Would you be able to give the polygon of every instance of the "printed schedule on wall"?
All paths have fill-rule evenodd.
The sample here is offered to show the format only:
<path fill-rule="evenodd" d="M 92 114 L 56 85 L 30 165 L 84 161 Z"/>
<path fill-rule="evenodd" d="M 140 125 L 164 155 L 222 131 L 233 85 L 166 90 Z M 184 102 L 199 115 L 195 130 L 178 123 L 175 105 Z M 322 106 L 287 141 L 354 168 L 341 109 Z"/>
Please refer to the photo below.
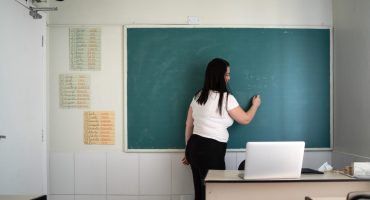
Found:
<path fill-rule="evenodd" d="M 70 60 L 70 69 L 78 71 L 91 70 L 96 71 L 101 69 L 101 28 L 69 28 L 69 38 Z"/>
<path fill-rule="evenodd" d="M 84 112 L 84 143 L 87 144 L 115 144 L 115 119 L 114 112 L 94 111 L 86 111 L 88 112 Z"/>
<path fill-rule="evenodd" d="M 90 76 L 85 74 L 60 74 L 59 77 L 59 83 L 60 107 L 63 108 L 89 108 L 90 106 Z"/>

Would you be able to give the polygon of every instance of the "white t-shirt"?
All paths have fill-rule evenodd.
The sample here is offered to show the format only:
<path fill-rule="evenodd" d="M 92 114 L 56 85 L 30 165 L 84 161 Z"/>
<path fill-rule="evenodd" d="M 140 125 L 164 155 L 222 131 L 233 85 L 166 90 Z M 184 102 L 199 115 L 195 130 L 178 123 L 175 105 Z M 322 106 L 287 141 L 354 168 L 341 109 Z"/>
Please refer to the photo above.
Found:
<path fill-rule="evenodd" d="M 229 132 L 228 134 L 227 128 L 232 125 L 234 120 L 230 117 L 227 111 L 235 108 L 239 105 L 237 101 L 233 95 L 229 94 L 227 99 L 226 97 L 226 93 L 224 93 L 223 103 L 222 110 L 222 114 L 221 116 L 218 110 L 219 93 L 215 91 L 210 91 L 208 99 L 205 105 L 201 105 L 196 102 L 197 98 L 193 99 L 190 105 L 192 109 L 192 115 L 194 122 L 193 134 L 199 135 L 203 137 L 214 139 L 221 142 L 227 142 L 229 137 Z M 229 100 L 226 105 L 226 99 Z"/>

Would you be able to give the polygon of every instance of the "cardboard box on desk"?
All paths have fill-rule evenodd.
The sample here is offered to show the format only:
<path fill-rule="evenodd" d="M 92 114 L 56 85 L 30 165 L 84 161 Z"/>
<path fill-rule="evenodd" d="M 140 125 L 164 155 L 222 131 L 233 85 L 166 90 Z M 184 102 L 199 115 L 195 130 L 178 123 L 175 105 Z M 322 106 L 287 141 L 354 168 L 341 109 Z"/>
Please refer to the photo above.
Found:
<path fill-rule="evenodd" d="M 353 168 L 353 176 L 359 178 L 370 178 L 370 162 L 353 162 L 352 166 Z"/>

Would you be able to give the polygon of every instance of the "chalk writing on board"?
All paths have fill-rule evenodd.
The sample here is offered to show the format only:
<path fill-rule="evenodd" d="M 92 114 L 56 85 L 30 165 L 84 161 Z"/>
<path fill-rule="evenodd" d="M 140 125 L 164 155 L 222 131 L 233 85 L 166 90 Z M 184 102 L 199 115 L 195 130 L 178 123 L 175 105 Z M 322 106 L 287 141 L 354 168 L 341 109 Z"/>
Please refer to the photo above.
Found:
<path fill-rule="evenodd" d="M 70 59 L 70 69 L 73 70 L 101 70 L 101 29 L 97 28 L 69 28 L 69 37 Z"/>
<path fill-rule="evenodd" d="M 114 112 L 94 111 L 86 111 L 88 112 L 84 112 L 84 143 L 87 144 L 115 144 L 115 117 Z"/>
<path fill-rule="evenodd" d="M 89 108 L 90 106 L 90 77 L 89 75 L 79 74 L 60 74 L 59 77 L 59 93 L 60 107 L 63 108 Z"/>

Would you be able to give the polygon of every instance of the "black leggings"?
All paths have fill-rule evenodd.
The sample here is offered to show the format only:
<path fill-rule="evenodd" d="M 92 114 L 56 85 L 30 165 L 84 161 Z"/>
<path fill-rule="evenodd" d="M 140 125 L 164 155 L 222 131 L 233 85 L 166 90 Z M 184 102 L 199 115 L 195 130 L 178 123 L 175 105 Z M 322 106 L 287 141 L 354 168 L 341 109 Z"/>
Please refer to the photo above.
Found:
<path fill-rule="evenodd" d="M 211 139 L 199 136 L 200 135 L 193 134 L 190 138 L 187 144 L 186 149 L 186 153 L 185 153 L 187 161 L 190 163 L 192 171 L 195 194 L 195 200 L 205 200 L 205 187 L 204 180 L 206 176 L 209 169 L 225 170 L 225 163 L 224 159 L 226 151 L 226 143 L 221 142 Z"/>

